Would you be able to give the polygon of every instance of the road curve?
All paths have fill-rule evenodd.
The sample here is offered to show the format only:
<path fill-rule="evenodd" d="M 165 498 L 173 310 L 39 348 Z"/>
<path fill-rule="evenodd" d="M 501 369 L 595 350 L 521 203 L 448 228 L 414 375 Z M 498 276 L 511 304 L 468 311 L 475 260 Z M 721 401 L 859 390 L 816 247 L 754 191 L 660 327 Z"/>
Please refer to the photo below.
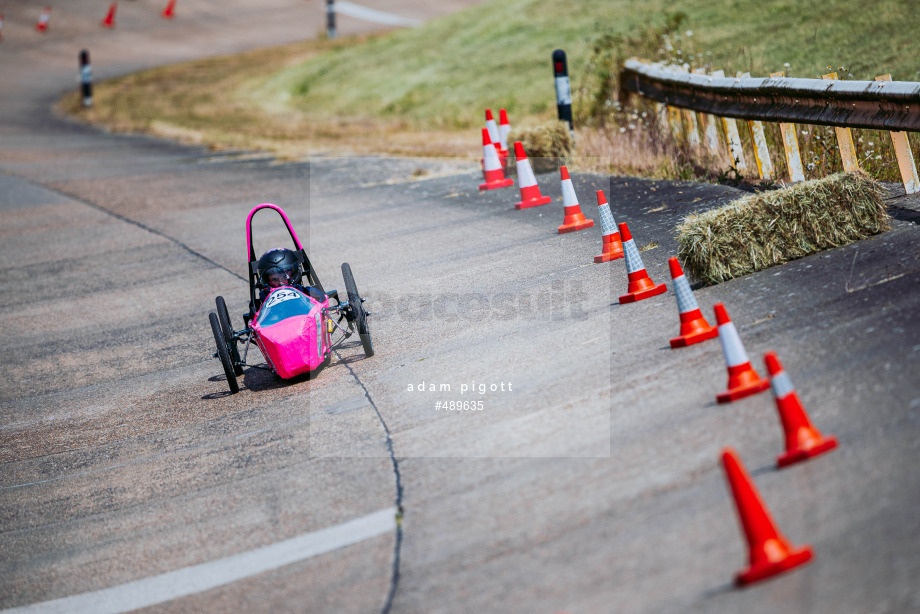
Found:
<path fill-rule="evenodd" d="M 704 312 L 724 300 L 759 371 L 765 350 L 778 351 L 816 425 L 840 440 L 840 450 L 782 472 L 771 468 L 782 443 L 772 400 L 763 394 L 725 407 L 713 403 L 726 379 L 716 341 L 673 352 L 667 345 L 679 326 L 671 293 L 632 306 L 616 304 L 625 287 L 624 263 L 591 264 L 601 242 L 596 229 L 560 236 L 559 182 L 551 174 L 538 177 L 552 205 L 515 212 L 512 189 L 478 194 L 477 160 L 330 158 L 284 164 L 254 156 L 209 152 L 143 137 L 109 135 L 54 117 L 48 108 L 73 82 L 77 49 L 91 47 L 99 76 L 149 65 L 295 39 L 322 26 L 316 5 L 273 0 L 267 12 L 239 3 L 204 2 L 175 24 L 158 19 L 154 2 L 125 3 L 116 32 L 99 31 L 94 3 L 79 0 L 70 21 L 55 13 L 56 38 L 22 33 L 30 18 L 22 8 L 5 22 L 0 82 L 14 85 L 1 100 L 0 161 L 0 333 L 7 343 L 0 355 L 0 609 L 16 608 L 147 581 L 184 569 L 209 569 L 394 508 L 400 478 L 403 534 L 395 593 L 393 530 L 312 556 L 147 606 L 149 612 L 252 611 L 377 612 L 391 599 L 393 612 L 911 612 L 919 608 L 920 536 L 917 449 L 920 421 L 917 227 L 908 200 L 897 200 L 895 229 L 885 235 L 696 292 Z M 367 361 L 352 343 L 314 380 L 283 383 L 252 368 L 243 375 L 241 393 L 227 396 L 205 321 L 216 294 L 225 296 L 233 315 L 245 310 L 243 220 L 259 202 L 275 202 L 287 210 L 327 288 L 340 286 L 339 264 L 350 262 L 372 318 L 377 355 Z M 673 226 L 684 215 L 737 197 L 730 187 L 583 175 L 574 182 L 585 212 L 597 220 L 592 192 L 603 189 L 640 244 L 657 243 L 642 255 L 653 279 L 666 282 Z M 717 460 L 726 445 L 736 447 L 788 538 L 815 546 L 815 562 L 784 577 L 741 592 L 729 584 L 747 559 Z M 438 411 L 436 402 L 482 401 L 483 410 Z M 277 228 L 259 227 L 267 248 L 283 238 Z M 408 17 L 429 15 L 366 2 Z M 289 18 L 303 9 L 305 26 Z"/>

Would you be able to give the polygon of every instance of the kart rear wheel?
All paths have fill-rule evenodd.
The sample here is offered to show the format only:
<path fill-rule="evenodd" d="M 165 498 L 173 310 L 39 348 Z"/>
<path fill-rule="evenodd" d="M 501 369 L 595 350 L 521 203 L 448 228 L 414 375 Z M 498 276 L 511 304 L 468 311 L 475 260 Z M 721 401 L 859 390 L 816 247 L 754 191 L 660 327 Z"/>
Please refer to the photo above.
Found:
<path fill-rule="evenodd" d="M 216 296 L 216 305 L 219 321 L 228 349 L 231 361 L 235 374 L 239 376 L 243 374 L 243 368 L 239 363 L 241 362 L 238 347 L 230 321 L 229 313 L 222 296 Z"/>
<path fill-rule="evenodd" d="M 209 320 L 217 348 L 217 353 L 225 372 L 231 393 L 236 393 L 240 390 L 230 357 L 227 344 L 224 337 L 217 314 L 213 313 L 209 313 Z"/>
<path fill-rule="evenodd" d="M 359 335 L 364 351 L 366 357 L 370 357 L 374 355 L 374 351 L 368 324 L 367 319 L 367 314 L 363 307 L 362 300 L 358 293 L 352 272 L 348 263 L 343 263 L 341 268 L 348 298 L 349 307 L 353 317 L 353 321 Z"/>

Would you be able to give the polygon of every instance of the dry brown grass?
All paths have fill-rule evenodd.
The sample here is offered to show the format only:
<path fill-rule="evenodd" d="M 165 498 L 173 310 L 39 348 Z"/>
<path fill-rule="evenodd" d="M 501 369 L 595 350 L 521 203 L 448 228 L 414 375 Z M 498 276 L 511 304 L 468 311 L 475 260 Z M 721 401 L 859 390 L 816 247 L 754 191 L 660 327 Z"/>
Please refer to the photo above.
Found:
<path fill-rule="evenodd" d="M 882 200 L 883 188 L 862 172 L 836 174 L 825 178 L 801 183 L 788 188 L 754 194 L 702 214 L 689 216 L 678 228 L 678 256 L 691 277 L 709 284 L 715 284 L 826 249 L 841 246 L 890 229 L 889 218 Z"/>
<path fill-rule="evenodd" d="M 715 180 L 718 176 L 718 169 L 729 166 L 726 156 L 713 157 L 701 149 L 693 149 L 682 139 L 677 139 L 663 132 L 650 117 L 647 121 L 624 122 L 577 130 L 575 139 L 577 159 L 573 160 L 573 167 L 581 171 L 640 176 L 662 179 L 699 180 Z"/>
<path fill-rule="evenodd" d="M 353 37 L 349 39 L 309 41 L 230 56 L 222 56 L 144 71 L 96 84 L 93 108 L 83 109 L 77 92 L 67 95 L 58 103 L 58 110 L 83 121 L 121 132 L 149 134 L 190 144 L 205 145 L 215 150 L 228 149 L 261 150 L 270 152 L 282 159 L 297 159 L 315 153 L 354 154 L 383 154 L 421 156 L 473 156 L 479 153 L 476 140 L 461 132 L 448 130 L 417 131 L 403 119 L 336 116 L 334 108 L 306 112 L 278 97 L 274 73 L 337 47 L 357 44 L 370 37 Z"/>
<path fill-rule="evenodd" d="M 228 56 L 221 56 L 153 69 L 96 84 L 94 108 L 83 110 L 77 91 L 64 97 L 57 108 L 80 120 L 120 132 L 147 134 L 217 149 L 264 150 L 284 159 L 299 159 L 311 154 L 371 154 L 478 157 L 481 153 L 477 130 L 414 125 L 404 118 L 392 116 L 363 117 L 342 115 L 333 107 L 303 109 L 283 93 L 297 90 L 297 81 L 288 82 L 290 69 L 322 53 L 363 43 L 371 36 L 304 42 Z M 565 162 L 577 170 L 687 179 L 697 175 L 705 162 L 682 162 L 696 158 L 682 153 L 681 145 L 669 138 L 661 138 L 652 118 L 624 115 L 622 133 L 619 124 L 578 130 L 574 147 L 566 124 L 555 120 L 538 123 L 536 118 L 515 123 L 511 138 L 522 141 L 536 172 L 546 172 Z M 636 130 L 626 129 L 634 121 Z"/>

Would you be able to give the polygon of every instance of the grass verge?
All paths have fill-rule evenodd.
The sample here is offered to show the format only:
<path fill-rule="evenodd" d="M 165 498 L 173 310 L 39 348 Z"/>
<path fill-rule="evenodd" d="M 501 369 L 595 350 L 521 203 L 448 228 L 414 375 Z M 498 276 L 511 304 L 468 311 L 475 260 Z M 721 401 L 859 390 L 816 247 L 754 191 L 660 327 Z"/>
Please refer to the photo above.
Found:
<path fill-rule="evenodd" d="M 805 182 L 788 188 L 750 195 L 714 210 L 690 216 L 678 227 L 678 256 L 691 277 L 709 284 L 715 284 L 833 247 L 838 247 L 890 229 L 889 219 L 882 201 L 883 188 L 862 172 L 836 174 L 822 179 Z"/>
<path fill-rule="evenodd" d="M 545 122 L 556 116 L 550 57 L 556 47 L 567 50 L 576 118 L 592 135 L 577 135 L 575 156 L 594 159 L 593 170 L 672 178 L 717 177 L 723 161 L 699 161 L 680 154 L 680 146 L 658 139 L 639 108 L 615 113 L 616 61 L 631 54 L 760 75 L 784 69 L 792 76 L 817 77 L 829 66 L 849 66 L 848 76 L 865 80 L 887 71 L 900 80 L 920 79 L 916 63 L 920 40 L 903 22 L 903 1 L 878 0 L 870 10 L 855 0 L 827 0 L 819 4 L 782 0 L 766 3 L 750 0 L 714 3 L 709 0 L 684 0 L 679 4 L 655 0 L 580 0 L 576 3 L 553 0 L 496 0 L 432 21 L 420 27 L 381 35 L 317 41 L 165 67 L 96 85 L 96 108 L 84 112 L 75 93 L 64 100 L 60 108 L 78 117 L 113 129 L 148 133 L 219 148 L 264 149 L 286 158 L 321 152 L 480 156 L 478 129 L 484 107 L 508 109 L 513 126 Z M 880 163 L 880 146 L 888 135 L 866 136 L 861 158 L 866 165 Z M 826 160 L 835 160 L 805 142 L 803 157 L 817 168 Z M 805 140 L 824 146 L 826 132 L 810 130 Z"/>

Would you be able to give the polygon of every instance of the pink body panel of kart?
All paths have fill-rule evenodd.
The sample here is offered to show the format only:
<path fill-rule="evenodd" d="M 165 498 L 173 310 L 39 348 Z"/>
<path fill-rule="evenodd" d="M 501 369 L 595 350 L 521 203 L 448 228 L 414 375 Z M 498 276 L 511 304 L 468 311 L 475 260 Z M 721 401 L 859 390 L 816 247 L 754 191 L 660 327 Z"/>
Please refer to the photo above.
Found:
<path fill-rule="evenodd" d="M 330 352 L 330 338 L 325 326 L 327 317 L 322 310 L 328 306 L 328 300 L 319 302 L 290 287 L 281 287 L 273 290 L 266 298 L 261 309 L 253 320 L 254 337 L 266 361 L 280 377 L 287 379 L 315 369 L 323 363 Z M 277 309 L 280 302 L 297 301 L 289 304 L 299 304 L 304 300 L 311 305 L 308 313 L 299 313 L 267 325 L 260 323 L 266 310 Z"/>

